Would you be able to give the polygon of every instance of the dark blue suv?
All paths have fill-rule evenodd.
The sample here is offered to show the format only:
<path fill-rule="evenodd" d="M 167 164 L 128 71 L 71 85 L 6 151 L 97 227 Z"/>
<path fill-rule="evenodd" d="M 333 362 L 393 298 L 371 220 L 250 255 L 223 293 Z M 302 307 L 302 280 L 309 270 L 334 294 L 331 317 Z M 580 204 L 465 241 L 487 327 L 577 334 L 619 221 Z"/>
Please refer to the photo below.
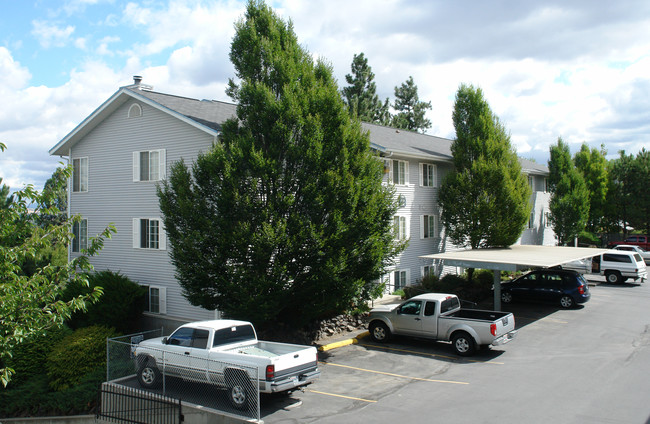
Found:
<path fill-rule="evenodd" d="M 509 303 L 515 300 L 528 301 L 538 301 L 549 302 L 557 304 L 564 308 L 571 308 L 577 304 L 587 302 L 590 298 L 590 294 L 587 282 L 581 274 L 577 272 L 569 270 L 553 269 L 543 269 L 530 272 L 514 280 L 506 282 L 502 282 L 501 295 L 501 299 L 503 303 Z"/>

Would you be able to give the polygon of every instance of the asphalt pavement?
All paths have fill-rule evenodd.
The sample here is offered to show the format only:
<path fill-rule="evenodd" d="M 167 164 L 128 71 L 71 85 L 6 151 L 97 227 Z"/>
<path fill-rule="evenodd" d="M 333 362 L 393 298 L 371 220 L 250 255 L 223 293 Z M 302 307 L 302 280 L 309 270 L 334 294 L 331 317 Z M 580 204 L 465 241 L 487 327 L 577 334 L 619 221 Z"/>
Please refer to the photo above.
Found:
<path fill-rule="evenodd" d="M 320 355 L 321 378 L 304 391 L 288 395 L 262 397 L 262 418 L 265 423 L 390 423 L 394 422 L 563 423 L 650 423 L 650 307 L 650 289 L 648 285 L 623 284 L 615 286 L 590 277 L 592 299 L 583 306 L 568 310 L 541 304 L 513 304 L 503 308 L 514 313 L 519 331 L 517 338 L 509 344 L 481 351 L 472 358 L 458 358 L 447 343 L 399 338 L 378 346 L 361 332 L 351 337 L 332 341 L 336 346 L 325 344 Z"/>

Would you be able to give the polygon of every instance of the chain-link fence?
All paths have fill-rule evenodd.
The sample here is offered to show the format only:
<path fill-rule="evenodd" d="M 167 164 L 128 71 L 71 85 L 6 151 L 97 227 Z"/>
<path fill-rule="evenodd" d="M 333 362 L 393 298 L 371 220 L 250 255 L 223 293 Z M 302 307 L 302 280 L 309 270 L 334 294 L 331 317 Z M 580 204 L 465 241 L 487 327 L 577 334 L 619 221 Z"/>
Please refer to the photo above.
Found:
<path fill-rule="evenodd" d="M 208 357 L 208 350 L 179 346 L 165 345 L 165 350 L 150 347 L 138 346 L 141 341 L 160 336 L 163 330 L 157 330 L 152 332 L 140 333 L 107 340 L 107 381 L 129 387 L 137 388 L 177 399 L 248 419 L 260 419 L 259 377 L 257 368 L 235 363 L 216 361 Z"/>

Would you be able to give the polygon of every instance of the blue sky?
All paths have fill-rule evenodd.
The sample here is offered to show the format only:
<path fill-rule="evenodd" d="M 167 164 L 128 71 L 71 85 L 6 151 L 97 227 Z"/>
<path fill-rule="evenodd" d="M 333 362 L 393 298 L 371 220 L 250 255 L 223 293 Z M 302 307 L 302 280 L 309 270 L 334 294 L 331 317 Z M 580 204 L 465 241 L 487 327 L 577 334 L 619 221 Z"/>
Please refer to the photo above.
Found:
<path fill-rule="evenodd" d="M 597 0 L 485 1 L 325 0 L 280 0 L 270 3 L 282 17 L 292 19 L 300 42 L 313 54 L 330 61 L 341 85 L 354 55 L 363 51 L 374 71 L 380 97 L 393 99 L 393 89 L 413 75 L 421 99 L 433 103 L 428 116 L 434 125 L 427 133 L 443 137 L 454 138 L 451 116 L 455 92 L 462 82 L 481 87 L 493 110 L 511 132 L 512 142 L 521 156 L 546 163 L 549 146 L 562 137 L 576 152 L 583 141 L 599 149 L 602 144 L 613 158 L 621 148 L 632 154 L 650 145 L 650 1 L 625 0 L 616 2 Z M 51 158 L 47 151 L 120 87 L 132 83 L 132 75 L 139 75 L 157 91 L 191 97 L 229 100 L 223 90 L 233 71 L 228 56 L 234 21 L 243 15 L 244 1 L 181 0 L 154 1 L 150 0 L 0 0 L 0 99 L 0 141 L 9 147 L 0 156 L 0 177 L 15 190 L 29 183 L 40 189 L 62 158 Z"/>

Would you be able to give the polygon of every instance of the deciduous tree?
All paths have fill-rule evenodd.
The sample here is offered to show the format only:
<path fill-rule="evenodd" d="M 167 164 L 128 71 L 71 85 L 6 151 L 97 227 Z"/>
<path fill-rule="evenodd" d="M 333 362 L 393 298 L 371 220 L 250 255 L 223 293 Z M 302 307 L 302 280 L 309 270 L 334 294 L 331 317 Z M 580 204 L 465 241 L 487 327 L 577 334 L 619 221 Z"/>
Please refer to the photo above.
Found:
<path fill-rule="evenodd" d="M 522 173 L 520 164 L 510 141 L 510 137 L 505 128 L 491 110 L 480 88 L 462 84 L 457 91 L 453 114 L 453 119 L 456 135 L 451 148 L 453 157 L 454 169 L 444 180 L 440 190 L 439 203 L 442 209 L 441 220 L 448 236 L 455 245 L 475 248 L 486 247 L 509 246 L 517 241 L 525 227 L 530 211 L 529 199 L 531 192 L 526 178 Z"/>
<path fill-rule="evenodd" d="M 574 162 L 577 169 L 582 173 L 589 196 L 589 216 L 587 222 L 587 228 L 590 232 L 595 233 L 601 231 L 604 223 L 603 218 L 605 214 L 605 205 L 609 179 L 607 168 L 606 152 L 602 146 L 600 151 L 595 148 L 591 148 L 585 143 L 583 143 L 581 150 L 574 155 Z"/>
<path fill-rule="evenodd" d="M 38 226 L 35 218 L 41 214 L 59 214 L 55 206 L 47 208 L 40 206 L 49 203 L 52 192 L 38 192 L 29 185 L 15 192 L 13 200 L 6 208 L 0 208 L 0 380 L 4 386 L 8 384 L 14 371 L 2 365 L 12 354 L 14 348 L 32 335 L 43 333 L 50 327 L 60 325 L 75 311 L 85 308 L 86 303 L 96 301 L 101 294 L 101 289 L 97 289 L 86 295 L 75 297 L 67 302 L 61 300 L 60 296 L 67 285 L 72 281 L 82 284 L 87 284 L 86 272 L 93 269 L 87 258 L 97 253 L 102 246 L 104 238 L 109 238 L 114 229 L 110 227 L 103 231 L 100 236 L 91 239 L 88 249 L 82 255 L 63 265 L 44 264 L 39 266 L 28 275 L 24 271 L 22 265 L 26 262 L 34 259 L 41 251 L 58 243 L 67 243 L 71 236 L 71 224 L 81 218 L 77 216 L 56 225 Z M 67 169 L 62 171 L 68 178 L 71 170 Z M 7 147 L 0 143 L 0 151 Z"/>
<path fill-rule="evenodd" d="M 391 224 L 395 206 L 391 191 L 381 184 L 382 164 L 369 150 L 369 137 L 357 121 L 352 121 L 335 82 L 331 67 L 322 61 L 314 62 L 309 52 L 299 45 L 291 22 L 285 23 L 263 2 L 249 1 L 243 21 L 237 23 L 230 55 L 239 83 L 231 79 L 228 92 L 237 103 L 237 118 L 225 122 L 219 142 L 210 151 L 201 155 L 190 168 L 181 161 L 173 165 L 170 178 L 159 190 L 160 205 L 172 250 L 171 257 L 185 296 L 192 304 L 221 311 L 227 316 L 247 319 L 259 324 L 282 321 L 298 326 L 315 319 L 341 313 L 356 304 L 361 305 L 377 293 L 375 283 L 401 246 L 394 243 Z"/>
<path fill-rule="evenodd" d="M 575 166 L 570 153 L 569 146 L 559 137 L 557 144 L 550 147 L 550 158 L 548 164 L 550 174 L 549 179 L 551 198 L 549 207 L 551 214 L 550 220 L 554 231 L 561 245 L 567 245 L 577 237 L 585 228 L 589 215 L 589 193 L 582 175 Z"/>

